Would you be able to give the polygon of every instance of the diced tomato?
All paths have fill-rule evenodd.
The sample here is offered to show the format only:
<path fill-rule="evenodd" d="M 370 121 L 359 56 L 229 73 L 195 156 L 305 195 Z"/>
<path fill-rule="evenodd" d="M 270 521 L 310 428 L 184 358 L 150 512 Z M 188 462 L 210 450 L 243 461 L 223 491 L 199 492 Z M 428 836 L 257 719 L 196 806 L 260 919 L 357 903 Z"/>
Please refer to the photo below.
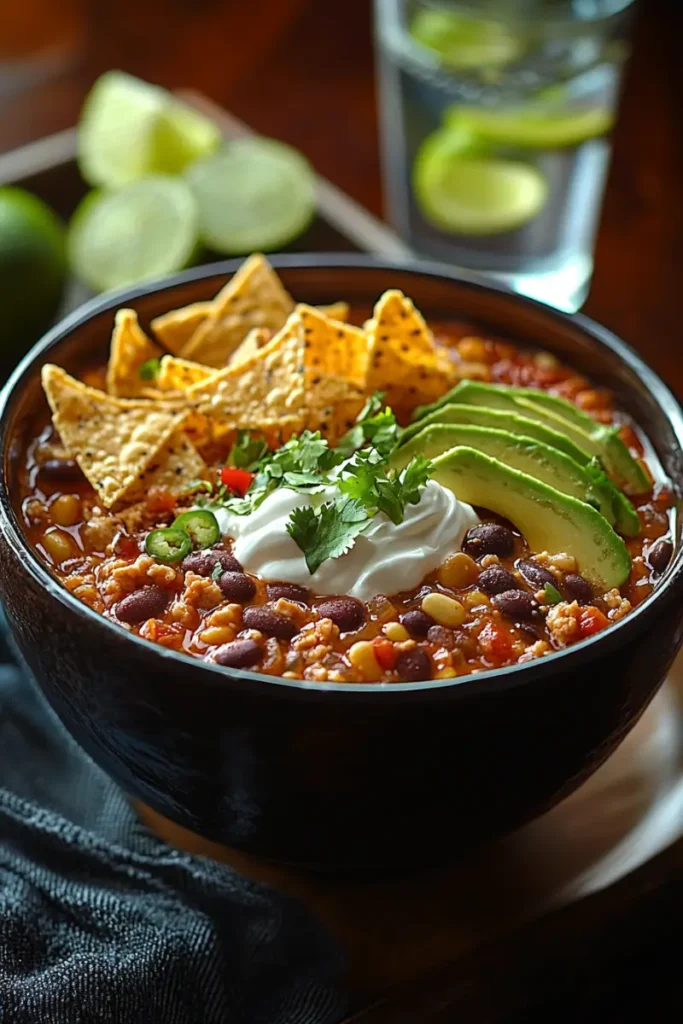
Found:
<path fill-rule="evenodd" d="M 609 624 L 609 621 L 602 611 L 593 606 L 589 606 L 582 609 L 579 619 L 579 631 L 582 638 L 586 638 L 591 636 L 603 629 Z"/>
<path fill-rule="evenodd" d="M 230 492 L 240 497 L 245 496 L 254 478 L 254 474 L 244 469 L 230 467 L 226 467 L 220 470 L 221 481 Z"/>
<path fill-rule="evenodd" d="M 395 667 L 398 657 L 398 652 L 391 641 L 382 637 L 376 637 L 373 641 L 373 646 L 376 659 L 382 669 L 389 671 Z"/>
<path fill-rule="evenodd" d="M 480 644 L 488 656 L 497 661 L 504 662 L 508 660 L 512 653 L 512 636 L 508 631 L 495 623 L 488 622 L 480 632 L 478 637 Z"/>
<path fill-rule="evenodd" d="M 140 630 L 140 634 L 147 639 L 165 646 L 172 647 L 175 649 L 180 649 L 184 632 L 184 628 L 178 624 L 168 624 L 158 619 L 149 619 L 142 626 Z"/>
<path fill-rule="evenodd" d="M 174 512 L 177 504 L 176 498 L 169 492 L 163 489 L 152 487 L 146 498 L 146 505 L 149 512 L 156 515 L 161 515 Z"/>

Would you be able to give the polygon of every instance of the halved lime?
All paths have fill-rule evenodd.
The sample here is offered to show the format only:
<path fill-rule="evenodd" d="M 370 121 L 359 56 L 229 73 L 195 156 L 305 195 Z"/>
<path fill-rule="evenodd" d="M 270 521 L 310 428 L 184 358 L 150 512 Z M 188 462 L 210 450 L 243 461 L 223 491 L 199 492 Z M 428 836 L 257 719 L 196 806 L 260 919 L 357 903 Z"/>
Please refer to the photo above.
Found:
<path fill-rule="evenodd" d="M 520 58 L 525 51 L 525 42 L 521 37 L 499 22 L 431 8 L 423 8 L 416 13 L 409 30 L 414 39 L 439 55 L 443 62 L 451 68 L 460 70 L 500 68 Z"/>
<path fill-rule="evenodd" d="M 137 179 L 148 173 L 179 173 L 191 161 L 216 149 L 222 139 L 219 130 L 213 122 L 177 100 L 165 90 L 118 71 L 110 71 L 101 76 L 93 86 L 84 104 L 79 127 L 79 167 L 84 178 L 92 185 L 115 187 Z"/>
<path fill-rule="evenodd" d="M 572 110 L 542 106 L 530 105 L 506 111 L 492 110 L 479 107 L 455 106 L 448 111 L 445 120 L 447 125 L 469 129 L 491 143 L 534 148 L 549 148 L 573 146 L 602 135 L 609 131 L 613 124 L 613 115 L 608 109 L 597 107 Z"/>
<path fill-rule="evenodd" d="M 463 154 L 459 132 L 443 129 L 427 137 L 418 153 L 414 167 L 413 180 L 415 196 L 424 216 L 432 225 L 446 232 L 474 236 L 490 235 L 513 230 L 532 220 L 544 206 L 548 195 L 548 184 L 537 168 L 525 162 Z"/>
<path fill-rule="evenodd" d="M 203 241 L 217 252 L 227 254 L 244 254 L 254 251 L 278 249 L 292 241 L 305 230 L 315 213 L 315 175 L 307 160 L 295 149 L 278 141 L 261 137 L 250 137 L 230 142 L 213 155 L 194 162 L 187 170 L 186 177 L 198 203 L 200 232 Z"/>
<path fill-rule="evenodd" d="M 183 268 L 191 262 L 198 248 L 197 209 L 192 194 L 184 179 L 158 175 L 152 175 L 112 191 L 93 191 L 86 196 L 77 209 L 69 227 L 68 251 L 72 269 L 81 280 L 97 291 L 113 289 L 164 276 Z"/>

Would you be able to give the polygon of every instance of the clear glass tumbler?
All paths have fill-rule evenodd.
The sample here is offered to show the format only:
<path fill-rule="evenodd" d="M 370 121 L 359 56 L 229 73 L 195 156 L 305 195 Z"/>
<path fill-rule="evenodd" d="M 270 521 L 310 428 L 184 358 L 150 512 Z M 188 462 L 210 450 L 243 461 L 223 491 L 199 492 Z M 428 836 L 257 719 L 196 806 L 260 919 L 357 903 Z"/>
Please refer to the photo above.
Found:
<path fill-rule="evenodd" d="M 594 242 L 610 154 L 610 132 L 614 122 L 634 0 L 480 0 L 474 4 L 452 0 L 375 0 L 385 198 L 392 223 L 415 253 L 492 275 L 517 291 L 571 312 L 581 307 L 592 276 Z"/>

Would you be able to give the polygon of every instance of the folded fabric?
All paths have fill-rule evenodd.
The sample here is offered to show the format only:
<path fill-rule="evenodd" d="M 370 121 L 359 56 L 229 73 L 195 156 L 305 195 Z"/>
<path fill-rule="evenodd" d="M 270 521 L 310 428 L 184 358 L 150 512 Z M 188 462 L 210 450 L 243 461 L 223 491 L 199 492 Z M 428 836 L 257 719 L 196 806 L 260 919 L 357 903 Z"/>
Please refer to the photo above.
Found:
<path fill-rule="evenodd" d="M 175 850 L 151 834 L 139 822 L 125 795 L 92 763 L 66 733 L 23 670 L 7 664 L 0 667 L 0 1021 L 4 1024 L 234 1024 L 331 1024 L 343 1017 L 345 1002 L 337 983 L 342 967 L 341 956 L 315 919 L 301 905 L 212 861 Z"/>

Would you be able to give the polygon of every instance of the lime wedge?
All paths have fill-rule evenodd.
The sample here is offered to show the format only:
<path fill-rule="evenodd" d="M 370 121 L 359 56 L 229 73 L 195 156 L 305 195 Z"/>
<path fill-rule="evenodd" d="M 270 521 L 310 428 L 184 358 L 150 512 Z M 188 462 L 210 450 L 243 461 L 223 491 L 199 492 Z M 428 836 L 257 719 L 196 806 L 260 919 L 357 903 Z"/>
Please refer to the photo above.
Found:
<path fill-rule="evenodd" d="M 86 181 L 95 186 L 116 187 L 150 173 L 179 173 L 191 161 L 216 149 L 221 139 L 220 132 L 213 122 L 173 98 L 167 91 L 118 71 L 104 73 L 95 83 L 85 101 L 80 120 L 78 145 L 80 170 Z"/>
<path fill-rule="evenodd" d="M 446 128 L 427 137 L 418 153 L 414 167 L 413 182 L 416 199 L 424 216 L 432 225 L 446 232 L 474 236 L 491 235 L 516 229 L 533 219 L 543 207 L 549 193 L 545 177 L 534 167 L 524 162 L 463 154 L 461 135 Z"/>
<path fill-rule="evenodd" d="M 187 169 L 186 176 L 198 204 L 200 232 L 203 241 L 218 253 L 239 254 L 280 248 L 298 237 L 307 227 L 315 212 L 315 175 L 306 159 L 296 149 L 272 139 L 254 137 L 233 141 L 211 156 L 198 160 Z"/>
<path fill-rule="evenodd" d="M 507 27 L 499 22 L 441 10 L 423 8 L 417 12 L 409 31 L 415 40 L 436 53 L 447 67 L 460 70 L 500 68 L 520 58 L 525 50 L 525 42 Z"/>
<path fill-rule="evenodd" d="M 499 111 L 455 105 L 446 115 L 446 124 L 469 129 L 491 143 L 534 148 L 549 148 L 573 146 L 602 135 L 609 131 L 613 124 L 613 116 L 609 110 L 597 107 L 571 111 L 546 107 L 528 107 Z"/>
<path fill-rule="evenodd" d="M 193 197 L 184 179 L 158 175 L 152 175 L 112 191 L 91 191 L 77 208 L 69 227 L 68 252 L 72 268 L 79 278 L 95 290 L 102 291 L 131 285 L 145 280 L 159 278 L 183 268 L 191 262 L 198 249 L 197 214 Z"/>

